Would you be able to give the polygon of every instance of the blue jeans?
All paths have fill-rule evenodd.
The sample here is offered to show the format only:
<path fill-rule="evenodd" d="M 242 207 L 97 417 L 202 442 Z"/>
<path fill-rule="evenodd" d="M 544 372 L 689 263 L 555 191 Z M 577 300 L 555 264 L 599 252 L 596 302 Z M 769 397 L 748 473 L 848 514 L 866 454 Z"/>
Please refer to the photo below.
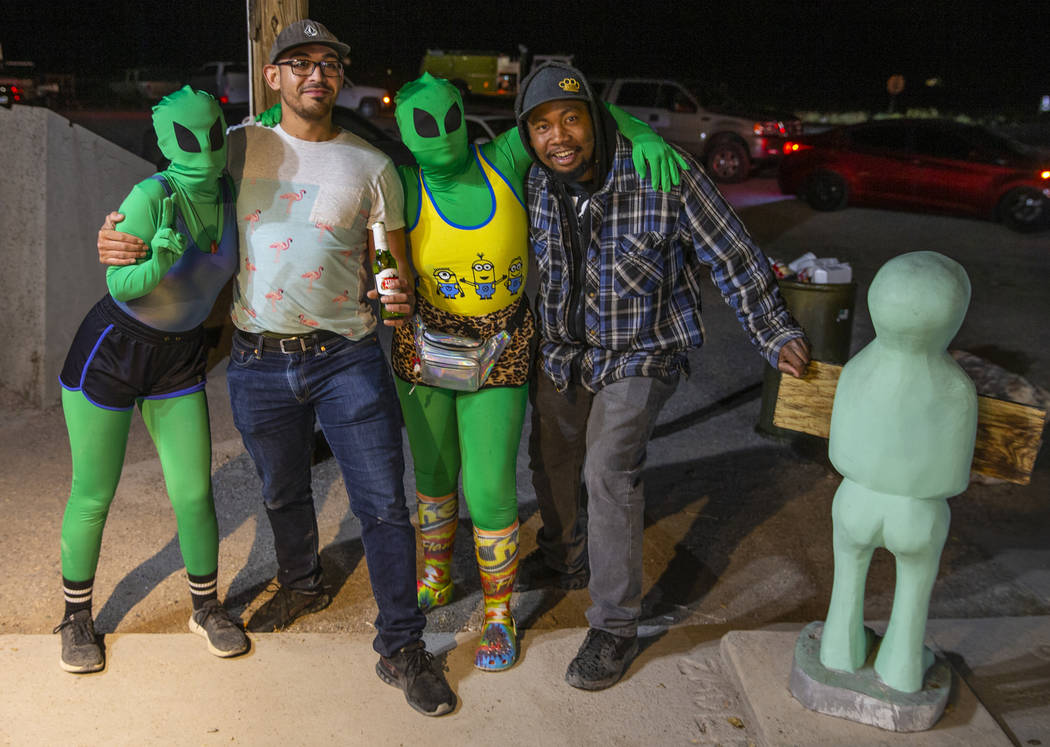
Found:
<path fill-rule="evenodd" d="M 385 657 L 421 637 L 426 622 L 416 603 L 415 540 L 403 489 L 404 467 L 398 401 L 389 369 L 375 335 L 356 342 L 337 337 L 310 351 L 287 354 L 258 349 L 235 333 L 228 372 L 228 384 L 234 421 L 262 479 L 264 504 L 274 535 L 280 584 L 310 592 L 321 587 L 317 523 L 311 487 L 311 466 L 315 417 L 341 469 L 353 513 L 361 523 L 363 546 L 377 608 L 375 650 Z"/>

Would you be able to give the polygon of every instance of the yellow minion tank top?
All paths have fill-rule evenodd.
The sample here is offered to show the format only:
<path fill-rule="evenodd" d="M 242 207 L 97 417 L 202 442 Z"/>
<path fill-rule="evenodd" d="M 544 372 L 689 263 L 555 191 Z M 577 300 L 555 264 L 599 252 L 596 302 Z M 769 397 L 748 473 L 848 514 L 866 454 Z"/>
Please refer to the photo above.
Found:
<path fill-rule="evenodd" d="M 466 316 L 480 316 L 505 308 L 520 297 L 524 287 L 528 265 L 528 222 L 525 208 L 500 172 L 488 162 L 478 148 L 474 146 L 475 155 L 492 196 L 492 207 L 485 220 L 474 226 L 461 226 L 446 219 L 434 201 L 420 174 L 420 209 L 417 221 L 409 230 L 412 262 L 419 276 L 418 291 L 426 300 L 439 309 Z"/>

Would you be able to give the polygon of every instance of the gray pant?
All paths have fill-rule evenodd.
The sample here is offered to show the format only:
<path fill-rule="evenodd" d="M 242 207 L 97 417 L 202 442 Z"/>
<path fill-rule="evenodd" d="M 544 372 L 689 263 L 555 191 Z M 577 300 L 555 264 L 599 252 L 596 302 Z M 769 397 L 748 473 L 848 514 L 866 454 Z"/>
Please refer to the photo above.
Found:
<path fill-rule="evenodd" d="M 643 574 L 642 549 L 644 522 L 644 497 L 641 474 L 645 464 L 647 444 L 660 411 L 677 386 L 678 375 L 666 378 L 630 377 L 607 385 L 594 395 L 577 384 L 560 393 L 542 372 L 534 386 L 532 431 L 530 453 L 534 485 L 543 524 L 537 539 L 549 565 L 561 571 L 577 570 L 588 556 L 591 574 L 589 590 L 593 604 L 587 613 L 590 626 L 621 636 L 635 636 L 640 612 Z M 586 538 L 579 527 L 581 473 L 588 495 Z"/>

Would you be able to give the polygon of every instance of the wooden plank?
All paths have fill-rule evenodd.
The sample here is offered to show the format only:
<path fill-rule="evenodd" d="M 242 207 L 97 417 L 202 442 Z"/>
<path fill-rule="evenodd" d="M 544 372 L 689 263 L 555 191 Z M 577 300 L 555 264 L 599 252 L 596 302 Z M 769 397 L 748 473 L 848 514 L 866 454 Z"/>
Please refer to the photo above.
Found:
<path fill-rule="evenodd" d="M 822 437 L 828 439 L 833 400 L 842 366 L 815 361 L 811 361 L 803 378 L 799 379 L 792 376 L 781 376 L 780 384 L 773 419 L 774 426 Z"/>
<path fill-rule="evenodd" d="M 981 396 L 978 400 L 978 414 L 977 437 L 972 468 L 978 473 L 1024 485 L 1029 484 L 1031 474 L 1040 445 L 1046 415 L 1045 411 L 1035 407 Z"/>
<path fill-rule="evenodd" d="M 1028 484 L 1041 443 L 1046 414 L 1043 409 L 979 395 L 977 435 L 972 469 L 981 474 L 1024 485 Z M 841 366 L 812 361 L 803 379 L 786 376 L 781 377 L 772 423 L 778 427 L 827 438 L 829 434 L 832 406 Z"/>

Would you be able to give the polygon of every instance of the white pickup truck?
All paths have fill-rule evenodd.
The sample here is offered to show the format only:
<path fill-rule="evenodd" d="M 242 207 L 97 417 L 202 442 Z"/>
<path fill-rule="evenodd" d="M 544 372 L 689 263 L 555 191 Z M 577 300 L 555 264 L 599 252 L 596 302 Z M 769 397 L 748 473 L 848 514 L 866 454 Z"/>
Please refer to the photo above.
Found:
<path fill-rule="evenodd" d="M 124 101 L 145 101 L 150 102 L 157 101 L 180 88 L 181 84 L 180 80 L 181 75 L 176 71 L 157 68 L 138 67 L 126 69 L 123 80 L 110 82 L 109 89 Z"/>
<path fill-rule="evenodd" d="M 796 117 L 775 117 L 743 111 L 741 107 L 712 106 L 705 108 L 693 93 L 677 81 L 664 79 L 621 78 L 617 79 L 595 79 L 591 82 L 600 97 L 624 109 L 648 124 L 669 141 L 676 143 L 700 158 L 710 177 L 721 182 L 743 182 L 757 167 L 774 164 L 781 156 L 785 138 L 799 136 L 802 131 L 802 122 Z"/>
<path fill-rule="evenodd" d="M 189 83 L 193 88 L 211 93 L 223 104 L 240 104 L 248 101 L 250 72 L 248 64 L 222 61 L 207 62 L 190 76 Z M 382 110 L 392 107 L 392 97 L 387 90 L 375 87 L 355 84 L 348 79 L 344 79 L 344 84 L 337 97 L 337 104 L 357 111 L 366 117 L 373 117 Z"/>
<path fill-rule="evenodd" d="M 193 72 L 188 83 L 194 88 L 211 94 L 223 104 L 238 104 L 247 102 L 249 97 L 249 76 L 250 72 L 247 63 L 243 63 L 223 61 L 214 61 L 206 63 L 200 68 Z"/>
<path fill-rule="evenodd" d="M 370 118 L 375 116 L 381 111 L 390 109 L 393 104 L 393 98 L 387 89 L 370 86 L 355 84 L 348 79 L 344 79 L 343 87 L 337 97 L 336 104 L 357 111 L 363 116 Z"/>

